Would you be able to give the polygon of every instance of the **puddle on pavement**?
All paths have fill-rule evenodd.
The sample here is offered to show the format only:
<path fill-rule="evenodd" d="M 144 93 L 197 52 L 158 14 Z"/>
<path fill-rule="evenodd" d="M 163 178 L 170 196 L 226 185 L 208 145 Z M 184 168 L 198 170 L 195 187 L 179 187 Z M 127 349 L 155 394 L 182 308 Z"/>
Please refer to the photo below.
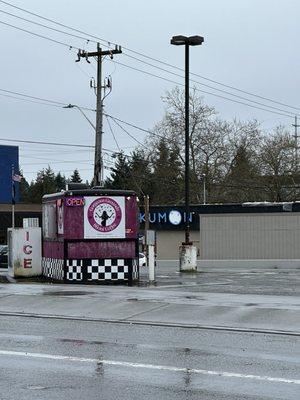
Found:
<path fill-rule="evenodd" d="M 30 390 L 44 390 L 47 388 L 43 386 L 37 386 L 39 385 L 35 386 L 28 386 L 27 388 Z"/>
<path fill-rule="evenodd" d="M 50 296 L 69 296 L 88 295 L 86 294 L 90 295 L 94 293 L 93 292 L 77 291 L 50 291 L 48 292 L 43 292 L 43 295 Z"/>

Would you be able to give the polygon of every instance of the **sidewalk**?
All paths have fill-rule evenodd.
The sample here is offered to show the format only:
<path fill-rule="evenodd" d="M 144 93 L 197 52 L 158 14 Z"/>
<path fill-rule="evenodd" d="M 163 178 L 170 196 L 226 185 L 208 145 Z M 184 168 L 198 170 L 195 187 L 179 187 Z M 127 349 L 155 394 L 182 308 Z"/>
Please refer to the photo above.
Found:
<path fill-rule="evenodd" d="M 300 296 L 253 294 L 246 294 L 201 292 L 201 288 L 196 292 L 191 292 L 191 287 L 141 287 L 85 285 L 10 283 L 12 284 L 0 284 L 0 315 L 24 315 L 67 318 L 72 318 L 129 323 L 144 323 L 196 327 L 217 327 L 255 330 L 276 331 L 283 331 L 300 334 Z"/>

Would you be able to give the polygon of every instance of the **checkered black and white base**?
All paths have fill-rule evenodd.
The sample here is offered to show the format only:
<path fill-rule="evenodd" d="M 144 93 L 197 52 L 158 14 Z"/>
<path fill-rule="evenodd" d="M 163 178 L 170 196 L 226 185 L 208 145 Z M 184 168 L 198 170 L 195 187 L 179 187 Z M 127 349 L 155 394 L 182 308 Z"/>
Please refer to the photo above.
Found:
<path fill-rule="evenodd" d="M 62 259 L 56 259 L 42 257 L 42 272 L 43 276 L 57 280 L 63 280 L 64 278 L 64 260 Z"/>
<path fill-rule="evenodd" d="M 66 267 L 67 265 L 66 279 L 69 281 L 82 281 L 83 276 L 82 269 L 83 265 L 83 260 L 67 260 L 67 262 Z"/>
<path fill-rule="evenodd" d="M 138 272 L 137 261 L 134 269 L 134 263 L 135 259 L 77 259 L 79 260 L 72 259 L 68 259 L 66 265 L 67 270 L 66 273 L 66 281 L 85 281 L 89 282 L 94 281 L 128 281 L 131 265 L 132 267 L 132 279 L 134 280 L 138 278 Z"/>
<path fill-rule="evenodd" d="M 132 280 L 137 280 L 139 277 L 138 259 L 66 259 L 66 266 L 64 269 L 64 259 L 59 259 L 43 258 L 42 261 L 43 276 L 53 279 L 69 282 L 95 282 L 116 281 L 125 282 L 130 281 L 130 274 L 132 274 Z"/>
<path fill-rule="evenodd" d="M 132 266 L 133 264 L 132 273 L 132 279 L 134 280 L 138 280 L 139 278 L 139 268 L 138 261 L 137 259 L 133 259 L 133 261 Z"/>

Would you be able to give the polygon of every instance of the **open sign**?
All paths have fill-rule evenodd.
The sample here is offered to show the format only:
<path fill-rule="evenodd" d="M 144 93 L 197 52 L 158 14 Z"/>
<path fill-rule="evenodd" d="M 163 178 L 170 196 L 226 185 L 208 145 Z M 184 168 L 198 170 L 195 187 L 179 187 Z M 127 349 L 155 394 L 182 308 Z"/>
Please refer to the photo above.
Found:
<path fill-rule="evenodd" d="M 65 201 L 66 206 L 70 206 L 74 207 L 79 206 L 84 206 L 85 203 L 84 198 L 80 197 L 68 197 L 70 198 L 66 198 Z"/>

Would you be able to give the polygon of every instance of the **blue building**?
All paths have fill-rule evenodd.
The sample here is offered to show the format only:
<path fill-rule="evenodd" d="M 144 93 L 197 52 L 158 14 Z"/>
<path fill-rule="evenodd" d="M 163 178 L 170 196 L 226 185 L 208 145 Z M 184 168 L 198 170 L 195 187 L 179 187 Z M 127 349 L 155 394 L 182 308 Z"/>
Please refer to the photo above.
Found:
<path fill-rule="evenodd" d="M 12 203 L 12 169 L 17 175 L 19 172 L 19 148 L 16 146 L 12 146 L 0 145 L 0 203 Z M 19 183 L 14 181 L 15 189 L 15 202 L 19 202 Z"/>

